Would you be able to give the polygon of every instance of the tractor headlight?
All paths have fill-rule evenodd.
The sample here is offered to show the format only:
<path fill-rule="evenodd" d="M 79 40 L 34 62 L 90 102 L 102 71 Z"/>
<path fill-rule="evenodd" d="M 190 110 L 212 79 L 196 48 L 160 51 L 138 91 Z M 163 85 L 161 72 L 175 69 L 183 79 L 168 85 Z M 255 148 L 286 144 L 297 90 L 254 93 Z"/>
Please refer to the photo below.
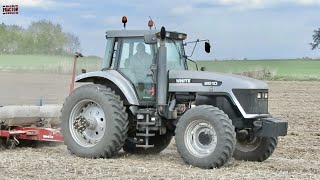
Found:
<path fill-rule="evenodd" d="M 268 92 L 264 93 L 264 98 L 267 99 L 268 99 Z"/>
<path fill-rule="evenodd" d="M 262 93 L 260 91 L 257 95 L 257 98 L 260 99 L 262 98 Z"/>

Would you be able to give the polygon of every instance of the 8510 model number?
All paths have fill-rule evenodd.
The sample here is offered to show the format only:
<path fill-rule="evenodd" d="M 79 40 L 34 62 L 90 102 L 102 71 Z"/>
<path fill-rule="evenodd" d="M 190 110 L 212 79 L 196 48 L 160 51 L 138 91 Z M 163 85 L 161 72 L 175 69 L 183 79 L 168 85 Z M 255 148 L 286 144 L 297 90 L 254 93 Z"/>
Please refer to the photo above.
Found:
<path fill-rule="evenodd" d="M 207 82 L 203 82 L 203 86 L 219 86 L 219 83 L 216 81 L 205 81 Z"/>

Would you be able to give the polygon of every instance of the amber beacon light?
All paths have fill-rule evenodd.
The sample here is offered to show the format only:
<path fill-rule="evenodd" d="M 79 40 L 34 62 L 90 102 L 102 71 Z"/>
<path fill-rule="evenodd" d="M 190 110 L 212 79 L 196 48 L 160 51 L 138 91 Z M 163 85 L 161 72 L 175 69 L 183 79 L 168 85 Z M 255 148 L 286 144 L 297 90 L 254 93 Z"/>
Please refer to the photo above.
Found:
<path fill-rule="evenodd" d="M 149 20 L 148 23 L 149 28 L 151 29 L 152 28 L 154 24 L 152 20 Z"/>
<path fill-rule="evenodd" d="M 126 28 L 127 18 L 128 17 L 124 16 L 122 18 L 122 23 L 124 24 L 124 28 Z"/>

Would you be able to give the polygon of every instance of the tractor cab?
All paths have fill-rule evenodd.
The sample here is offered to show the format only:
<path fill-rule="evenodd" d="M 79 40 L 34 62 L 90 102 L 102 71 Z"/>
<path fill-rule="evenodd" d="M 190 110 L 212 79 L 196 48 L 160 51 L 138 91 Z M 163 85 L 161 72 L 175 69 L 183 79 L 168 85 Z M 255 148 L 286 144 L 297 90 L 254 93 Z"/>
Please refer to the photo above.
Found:
<path fill-rule="evenodd" d="M 107 45 L 103 62 L 103 69 L 115 70 L 124 76 L 127 80 L 133 84 L 136 90 L 139 100 L 143 101 L 154 100 L 155 69 L 158 52 L 158 47 L 160 42 L 157 33 L 159 31 L 151 30 L 116 30 L 114 31 L 106 31 Z M 166 58 L 167 60 L 166 65 L 168 70 L 186 70 L 187 68 L 186 58 L 184 48 L 183 41 L 186 37 L 186 34 L 174 32 L 167 32 L 167 36 L 165 44 L 167 51 Z"/>

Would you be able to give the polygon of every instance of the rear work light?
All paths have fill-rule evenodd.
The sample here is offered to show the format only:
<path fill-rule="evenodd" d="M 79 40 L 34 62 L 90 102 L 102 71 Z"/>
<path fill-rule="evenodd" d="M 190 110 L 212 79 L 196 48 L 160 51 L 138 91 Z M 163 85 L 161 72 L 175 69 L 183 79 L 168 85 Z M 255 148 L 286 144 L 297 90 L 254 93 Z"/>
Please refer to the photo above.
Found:
<path fill-rule="evenodd" d="M 176 39 L 181 40 L 185 40 L 187 38 L 187 34 L 176 32 L 166 32 L 166 38 Z M 156 33 L 156 36 L 159 37 L 160 37 L 160 32 Z"/>

